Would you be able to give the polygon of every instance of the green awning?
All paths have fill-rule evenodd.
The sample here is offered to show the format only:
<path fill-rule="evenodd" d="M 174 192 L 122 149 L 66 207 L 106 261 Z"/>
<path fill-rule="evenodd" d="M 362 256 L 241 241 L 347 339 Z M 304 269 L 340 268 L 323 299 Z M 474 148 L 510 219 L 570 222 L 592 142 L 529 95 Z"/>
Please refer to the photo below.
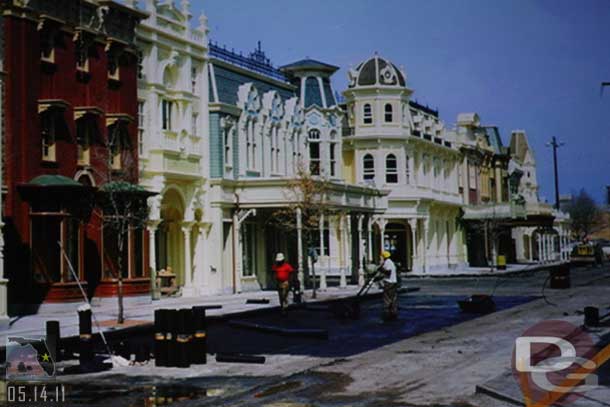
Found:
<path fill-rule="evenodd" d="M 46 174 L 35 177 L 26 185 L 47 186 L 75 186 L 82 187 L 83 185 L 71 178 L 60 175 L 56 175 Z"/>

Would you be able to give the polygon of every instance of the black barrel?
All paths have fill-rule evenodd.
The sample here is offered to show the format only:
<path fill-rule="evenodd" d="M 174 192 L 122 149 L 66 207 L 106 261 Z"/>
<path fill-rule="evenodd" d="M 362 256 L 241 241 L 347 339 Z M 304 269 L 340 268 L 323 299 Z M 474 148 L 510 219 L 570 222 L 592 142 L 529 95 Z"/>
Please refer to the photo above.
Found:
<path fill-rule="evenodd" d="M 59 321 L 51 320 L 46 322 L 46 343 L 50 353 L 51 358 L 54 362 L 58 362 L 60 358 L 60 326 Z"/>
<path fill-rule="evenodd" d="M 584 308 L 584 323 L 586 326 L 593 327 L 597 327 L 601 324 L 600 323 L 599 309 L 595 307 L 589 306 Z"/>
<path fill-rule="evenodd" d="M 202 306 L 197 306 L 192 308 L 194 332 L 191 356 L 191 364 L 207 364 L 207 330 L 206 311 L 206 307 Z"/>
<path fill-rule="evenodd" d="M 155 326 L 154 337 L 154 351 L 155 365 L 161 367 L 168 366 L 168 342 L 166 341 L 167 325 L 167 310 L 163 309 L 156 309 L 154 315 L 154 322 Z"/>
<path fill-rule="evenodd" d="M 550 269 L 550 287 L 553 289 L 569 289 L 571 286 L 570 271 L 569 264 L 565 263 Z"/>
<path fill-rule="evenodd" d="M 165 309 L 166 317 L 166 322 L 165 327 L 166 329 L 165 338 L 167 350 L 167 362 L 166 366 L 171 367 L 177 366 L 178 354 L 178 348 L 176 340 L 178 323 L 178 310 L 172 309 Z"/>
<path fill-rule="evenodd" d="M 189 357 L 192 340 L 192 311 L 189 309 L 180 309 L 178 312 L 178 326 L 176 339 L 177 345 L 177 367 L 185 368 L 190 366 L 190 361 Z"/>
<path fill-rule="evenodd" d="M 83 307 L 78 310 L 79 322 L 79 336 L 80 340 L 79 347 L 79 363 L 82 365 L 92 364 L 94 358 L 94 354 L 92 336 L 92 316 L 90 307 Z"/>

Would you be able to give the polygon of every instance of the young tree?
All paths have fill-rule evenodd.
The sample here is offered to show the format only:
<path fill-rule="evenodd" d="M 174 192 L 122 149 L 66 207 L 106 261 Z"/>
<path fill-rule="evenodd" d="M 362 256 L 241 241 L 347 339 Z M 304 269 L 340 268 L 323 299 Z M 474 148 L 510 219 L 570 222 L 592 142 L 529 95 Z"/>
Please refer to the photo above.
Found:
<path fill-rule="evenodd" d="M 322 219 L 338 215 L 342 213 L 328 202 L 328 195 L 331 183 L 326 179 L 320 177 L 312 176 L 310 171 L 300 162 L 297 166 L 296 176 L 292 179 L 288 180 L 286 185 L 285 194 L 288 205 L 273 212 L 268 221 L 281 229 L 296 232 L 300 229 L 302 238 L 302 247 L 304 255 L 308 254 L 313 243 L 319 239 L 320 229 L 320 223 Z M 314 295 L 315 297 L 316 284 L 315 275 L 312 276 Z M 300 211 L 300 225 L 297 216 Z"/>
<path fill-rule="evenodd" d="M 573 198 L 568 210 L 571 219 L 571 229 L 573 234 L 577 239 L 582 240 L 593 233 L 603 228 L 601 212 L 592 197 L 583 189 L 581 189 L 580 193 Z"/>

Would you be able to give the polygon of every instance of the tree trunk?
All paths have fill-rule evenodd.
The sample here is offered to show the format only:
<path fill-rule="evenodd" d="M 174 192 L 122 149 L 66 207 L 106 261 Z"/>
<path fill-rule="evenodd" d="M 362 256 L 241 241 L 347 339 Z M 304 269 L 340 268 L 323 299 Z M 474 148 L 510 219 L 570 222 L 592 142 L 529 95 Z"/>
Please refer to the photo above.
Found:
<path fill-rule="evenodd" d="M 118 281 L 117 285 L 118 291 L 117 290 L 118 308 L 118 315 L 117 324 L 124 324 L 124 316 L 123 293 L 123 288 L 122 265 L 122 260 L 124 255 L 123 250 L 123 240 L 120 236 L 118 240 L 119 251 L 120 255 L 119 254 L 118 269 Z"/>

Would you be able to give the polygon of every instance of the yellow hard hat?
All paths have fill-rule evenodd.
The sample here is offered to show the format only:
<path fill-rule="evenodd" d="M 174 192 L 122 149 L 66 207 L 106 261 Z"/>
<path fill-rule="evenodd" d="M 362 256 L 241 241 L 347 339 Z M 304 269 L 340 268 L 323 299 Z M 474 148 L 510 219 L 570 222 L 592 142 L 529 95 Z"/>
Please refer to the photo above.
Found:
<path fill-rule="evenodd" d="M 391 257 L 391 253 L 388 251 L 383 251 L 382 253 L 382 257 L 385 259 L 389 258 Z"/>

